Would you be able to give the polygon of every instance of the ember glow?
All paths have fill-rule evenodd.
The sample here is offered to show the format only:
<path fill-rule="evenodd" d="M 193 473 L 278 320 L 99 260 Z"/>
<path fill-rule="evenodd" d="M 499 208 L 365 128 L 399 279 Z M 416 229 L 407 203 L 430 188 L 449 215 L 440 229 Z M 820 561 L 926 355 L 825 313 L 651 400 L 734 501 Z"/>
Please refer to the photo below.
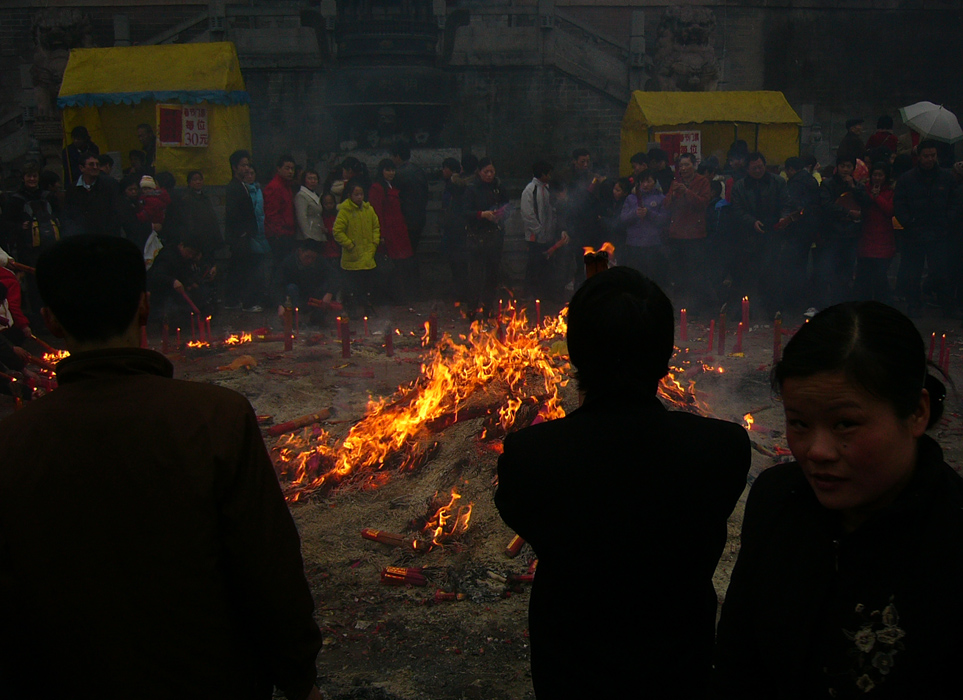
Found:
<path fill-rule="evenodd" d="M 55 364 L 61 360 L 71 356 L 68 350 L 59 350 L 55 352 L 47 352 L 43 353 L 42 358 L 46 363 Z"/>
<path fill-rule="evenodd" d="M 744 423 L 745 421 L 745 426 L 747 431 L 751 431 L 753 423 L 754 423 L 754 419 L 750 412 L 743 416 Z"/>
<path fill-rule="evenodd" d="M 225 345 L 230 346 L 235 346 L 253 342 L 253 337 L 251 332 L 243 332 L 239 334 L 231 334 L 224 342 Z"/>
<path fill-rule="evenodd" d="M 528 421 L 538 414 L 548 421 L 565 415 L 558 392 L 568 381 L 568 364 L 566 356 L 552 352 L 551 340 L 564 338 L 566 327 L 564 314 L 545 318 L 541 328 L 530 328 L 525 311 L 510 306 L 503 319 L 511 331 L 511 342 L 499 342 L 496 330 L 474 323 L 464 343 L 456 342 L 447 333 L 440 338 L 436 346 L 427 350 L 419 378 L 390 397 L 369 402 L 364 418 L 354 425 L 340 445 L 333 445 L 328 432 L 311 436 L 287 435 L 274 448 L 276 469 L 286 483 L 286 495 L 292 502 L 310 493 L 348 482 L 375 487 L 389 478 L 386 467 L 408 472 L 426 462 L 437 445 L 430 439 L 433 433 L 462 420 L 481 417 L 489 418 L 484 437 L 491 438 L 493 430 L 502 434 L 514 427 L 524 405 Z"/>
<path fill-rule="evenodd" d="M 210 343 L 206 341 L 193 340 L 188 342 L 186 345 L 189 348 L 206 348 L 210 347 Z"/>

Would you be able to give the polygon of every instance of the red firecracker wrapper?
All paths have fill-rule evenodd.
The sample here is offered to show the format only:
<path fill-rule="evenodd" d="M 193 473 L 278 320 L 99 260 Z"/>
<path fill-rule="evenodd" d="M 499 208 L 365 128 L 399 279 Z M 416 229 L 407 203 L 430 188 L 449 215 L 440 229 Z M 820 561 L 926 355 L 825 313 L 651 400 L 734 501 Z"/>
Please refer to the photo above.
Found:
<path fill-rule="evenodd" d="M 511 540 L 506 547 L 505 552 L 508 557 L 513 558 L 518 555 L 525 543 L 524 539 L 517 535 L 515 535 Z"/>
<path fill-rule="evenodd" d="M 423 567 L 385 567 L 381 573 L 381 582 L 384 584 L 397 586 L 410 585 L 422 587 L 427 586 L 427 580 L 422 573 Z"/>

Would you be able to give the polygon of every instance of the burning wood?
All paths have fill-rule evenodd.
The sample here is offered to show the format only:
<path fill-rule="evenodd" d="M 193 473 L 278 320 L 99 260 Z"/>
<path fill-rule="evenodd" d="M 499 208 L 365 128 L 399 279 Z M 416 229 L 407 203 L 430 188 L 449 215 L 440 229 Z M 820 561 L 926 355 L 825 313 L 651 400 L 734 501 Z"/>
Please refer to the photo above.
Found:
<path fill-rule="evenodd" d="M 232 334 L 222 342 L 227 346 L 235 346 L 253 342 L 253 337 L 251 333 L 247 332 L 243 332 L 239 334 Z"/>
<path fill-rule="evenodd" d="M 585 266 L 586 274 L 586 278 L 590 278 L 599 272 L 608 269 L 610 254 L 616 250 L 610 242 L 605 242 L 597 252 L 591 247 L 583 247 L 584 254 L 583 259 Z"/>
<path fill-rule="evenodd" d="M 457 505 L 462 496 L 452 489 L 449 502 L 440 505 L 436 493 L 429 507 L 429 514 L 425 519 L 425 524 L 419 528 L 431 538 L 431 546 L 443 546 L 467 531 L 473 506 L 473 502 L 466 505 Z"/>

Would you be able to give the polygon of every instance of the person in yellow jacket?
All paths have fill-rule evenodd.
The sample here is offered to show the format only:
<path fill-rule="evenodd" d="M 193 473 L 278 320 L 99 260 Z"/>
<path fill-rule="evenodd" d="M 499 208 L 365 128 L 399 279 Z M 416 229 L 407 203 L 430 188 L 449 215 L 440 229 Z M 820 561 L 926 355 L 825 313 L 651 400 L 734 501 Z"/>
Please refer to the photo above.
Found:
<path fill-rule="evenodd" d="M 371 294 L 375 281 L 375 253 L 380 243 L 380 223 L 377 215 L 370 203 L 365 201 L 365 192 L 363 186 L 359 184 L 353 186 L 348 198 L 339 207 L 339 211 L 333 227 L 333 237 L 342 248 L 341 266 L 345 273 L 345 286 L 356 310 L 359 303 L 363 304 L 364 312 L 370 316 L 372 308 Z"/>

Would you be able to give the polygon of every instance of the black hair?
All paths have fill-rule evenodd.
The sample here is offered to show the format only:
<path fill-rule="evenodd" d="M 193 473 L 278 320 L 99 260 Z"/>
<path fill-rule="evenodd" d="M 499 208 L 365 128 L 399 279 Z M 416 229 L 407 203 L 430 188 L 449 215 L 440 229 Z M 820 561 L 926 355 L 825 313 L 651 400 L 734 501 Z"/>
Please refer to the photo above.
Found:
<path fill-rule="evenodd" d="M 544 160 L 539 160 L 534 163 L 532 167 L 533 176 L 538 179 L 553 172 L 554 169 L 551 163 Z"/>
<path fill-rule="evenodd" d="M 308 174 L 313 174 L 320 181 L 320 175 L 318 171 L 310 168 L 306 168 L 302 171 L 300 181 L 303 186 L 305 181 Z"/>
<path fill-rule="evenodd" d="M 837 166 L 843 163 L 851 163 L 855 168 L 856 164 L 856 156 L 851 156 L 841 155 L 837 154 L 836 163 Z"/>
<path fill-rule="evenodd" d="M 733 158 L 747 158 L 750 152 L 746 141 L 742 139 L 737 139 L 731 144 L 726 157 L 731 160 Z"/>
<path fill-rule="evenodd" d="M 868 393 L 890 404 L 899 418 L 906 418 L 913 414 L 919 403 L 921 391 L 925 388 L 930 392 L 930 428 L 941 418 L 946 391 L 943 383 L 928 373 L 923 340 L 913 322 L 898 310 L 877 301 L 841 303 L 821 311 L 800 329 L 786 345 L 782 358 L 774 368 L 771 377 L 772 387 L 778 394 L 787 379 L 808 377 L 825 372 L 841 372 L 852 382 Z"/>
<path fill-rule="evenodd" d="M 894 152 L 885 146 L 879 146 L 867 151 L 865 159 L 867 163 L 876 163 L 882 161 L 889 163 Z"/>
<path fill-rule="evenodd" d="M 236 170 L 242 159 L 247 159 L 251 162 L 252 157 L 250 152 L 242 149 L 234 151 L 229 157 L 229 163 L 232 171 Z"/>
<path fill-rule="evenodd" d="M 694 166 L 697 162 L 697 158 L 693 153 L 686 152 L 678 154 L 677 162 L 684 158 L 688 159 Z"/>
<path fill-rule="evenodd" d="M 877 130 L 888 130 L 894 128 L 894 121 L 891 115 L 882 115 L 878 118 L 876 126 Z"/>
<path fill-rule="evenodd" d="M 798 171 L 805 169 L 805 165 L 803 159 L 799 157 L 794 156 L 786 159 L 785 164 L 785 169 L 792 169 Z"/>
<path fill-rule="evenodd" d="M 623 177 L 618 179 L 613 185 L 613 190 L 615 185 L 619 185 L 623 192 L 627 195 L 632 192 L 632 183 L 631 179 L 627 177 Z"/>
<path fill-rule="evenodd" d="M 390 155 L 399 157 L 404 162 L 410 160 L 411 155 L 410 148 L 407 142 L 399 140 L 393 143 L 389 152 Z"/>
<path fill-rule="evenodd" d="M 663 149 L 659 148 L 653 148 L 648 151 L 648 158 L 650 163 L 660 161 L 668 162 L 668 155 Z"/>
<path fill-rule="evenodd" d="M 461 164 L 463 172 L 471 174 L 478 170 L 479 159 L 473 154 L 468 152 L 462 159 Z"/>
<path fill-rule="evenodd" d="M 136 158 L 143 162 L 146 162 L 146 153 L 143 151 L 134 149 L 130 151 L 128 155 L 130 161 L 132 161 Z"/>
<path fill-rule="evenodd" d="M 907 153 L 902 154 L 898 154 L 892 164 L 892 176 L 894 180 L 912 168 L 912 156 Z"/>
<path fill-rule="evenodd" d="M 293 156 L 289 154 L 283 154 L 279 156 L 276 162 L 276 168 L 280 169 L 285 164 L 289 162 L 293 164 L 297 167 L 297 163 Z"/>
<path fill-rule="evenodd" d="M 655 173 L 652 170 L 648 169 L 639 174 L 637 177 L 639 183 L 640 183 L 646 180 L 651 180 L 655 181 L 656 179 Z"/>
<path fill-rule="evenodd" d="M 577 371 L 576 377 L 579 387 L 589 395 L 612 394 L 654 394 L 660 381 L 668 372 L 668 363 L 674 349 L 674 316 L 671 302 L 659 286 L 634 269 L 618 266 L 598 273 L 589 279 L 577 290 L 569 305 L 567 340 L 570 358 Z"/>
<path fill-rule="evenodd" d="M 82 126 L 75 126 L 71 131 L 71 137 L 74 139 L 78 138 L 78 137 L 89 140 L 90 136 L 88 131 L 86 127 Z"/>
<path fill-rule="evenodd" d="M 35 174 L 39 175 L 40 171 L 40 165 L 35 161 L 26 161 L 22 169 L 22 175 Z"/>
<path fill-rule="evenodd" d="M 98 156 L 98 161 L 100 165 L 106 165 L 113 166 L 114 162 L 113 158 L 109 154 L 103 153 Z"/>
<path fill-rule="evenodd" d="M 383 174 L 385 170 L 397 171 L 397 165 L 389 157 L 379 162 L 376 174 L 375 181 L 379 183 L 386 188 L 388 184 L 386 179 Z"/>
<path fill-rule="evenodd" d="M 722 197 L 723 184 L 721 181 L 713 179 L 714 180 L 710 180 L 710 189 L 714 197 Z"/>
<path fill-rule="evenodd" d="M 364 172 L 364 167 L 360 160 L 354 157 L 348 157 L 342 162 L 341 167 L 342 170 L 350 170 L 357 174 Z"/>
<path fill-rule="evenodd" d="M 120 180 L 119 185 L 119 189 L 122 194 L 128 187 L 132 185 L 137 185 L 139 188 L 140 176 L 138 175 L 132 174 L 130 175 L 126 175 Z"/>
<path fill-rule="evenodd" d="M 921 154 L 924 149 L 935 149 L 939 150 L 939 143 L 932 139 L 925 139 L 920 141 L 917 147 L 917 153 Z"/>
<path fill-rule="evenodd" d="M 442 168 L 446 168 L 450 170 L 454 173 L 461 173 L 462 166 L 458 159 L 451 157 L 446 157 L 442 163 Z"/>
<path fill-rule="evenodd" d="M 633 155 L 630 159 L 630 164 L 642 164 L 647 165 L 649 160 L 647 154 L 643 152 L 638 152 Z"/>
<path fill-rule="evenodd" d="M 105 341 L 123 334 L 134 321 L 142 294 L 146 291 L 146 271 L 142 251 L 129 240 L 113 236 L 85 234 L 62 239 L 40 255 L 36 267 L 36 280 L 42 300 L 69 335 L 81 342 Z"/>
<path fill-rule="evenodd" d="M 478 160 L 478 170 L 481 170 L 490 165 L 493 165 L 493 162 L 491 158 L 486 156 Z"/>
<path fill-rule="evenodd" d="M 48 170 L 44 170 L 40 174 L 38 185 L 42 191 L 46 191 L 50 189 L 56 184 L 61 182 L 61 177 L 55 172 Z"/>
<path fill-rule="evenodd" d="M 891 177 L 891 166 L 887 160 L 874 161 L 869 168 L 870 177 L 874 171 L 879 170 L 883 171 L 887 181 L 889 181 Z"/>
<path fill-rule="evenodd" d="M 172 173 L 166 171 L 155 174 L 155 178 L 156 184 L 169 192 L 173 191 L 176 186 L 176 178 Z"/>
<path fill-rule="evenodd" d="M 581 147 L 573 149 L 571 157 L 573 161 L 585 156 L 590 156 L 591 154 L 587 148 Z"/>
<path fill-rule="evenodd" d="M 814 167 L 818 164 L 818 160 L 814 155 L 810 154 L 801 158 L 806 168 Z"/>
<path fill-rule="evenodd" d="M 195 175 L 200 175 L 203 179 L 203 172 L 199 170 L 192 170 L 187 173 L 186 182 L 189 184 Z"/>
<path fill-rule="evenodd" d="M 753 151 L 746 156 L 746 161 L 747 165 L 752 162 L 760 160 L 766 165 L 767 161 L 763 153 L 759 151 Z"/>

